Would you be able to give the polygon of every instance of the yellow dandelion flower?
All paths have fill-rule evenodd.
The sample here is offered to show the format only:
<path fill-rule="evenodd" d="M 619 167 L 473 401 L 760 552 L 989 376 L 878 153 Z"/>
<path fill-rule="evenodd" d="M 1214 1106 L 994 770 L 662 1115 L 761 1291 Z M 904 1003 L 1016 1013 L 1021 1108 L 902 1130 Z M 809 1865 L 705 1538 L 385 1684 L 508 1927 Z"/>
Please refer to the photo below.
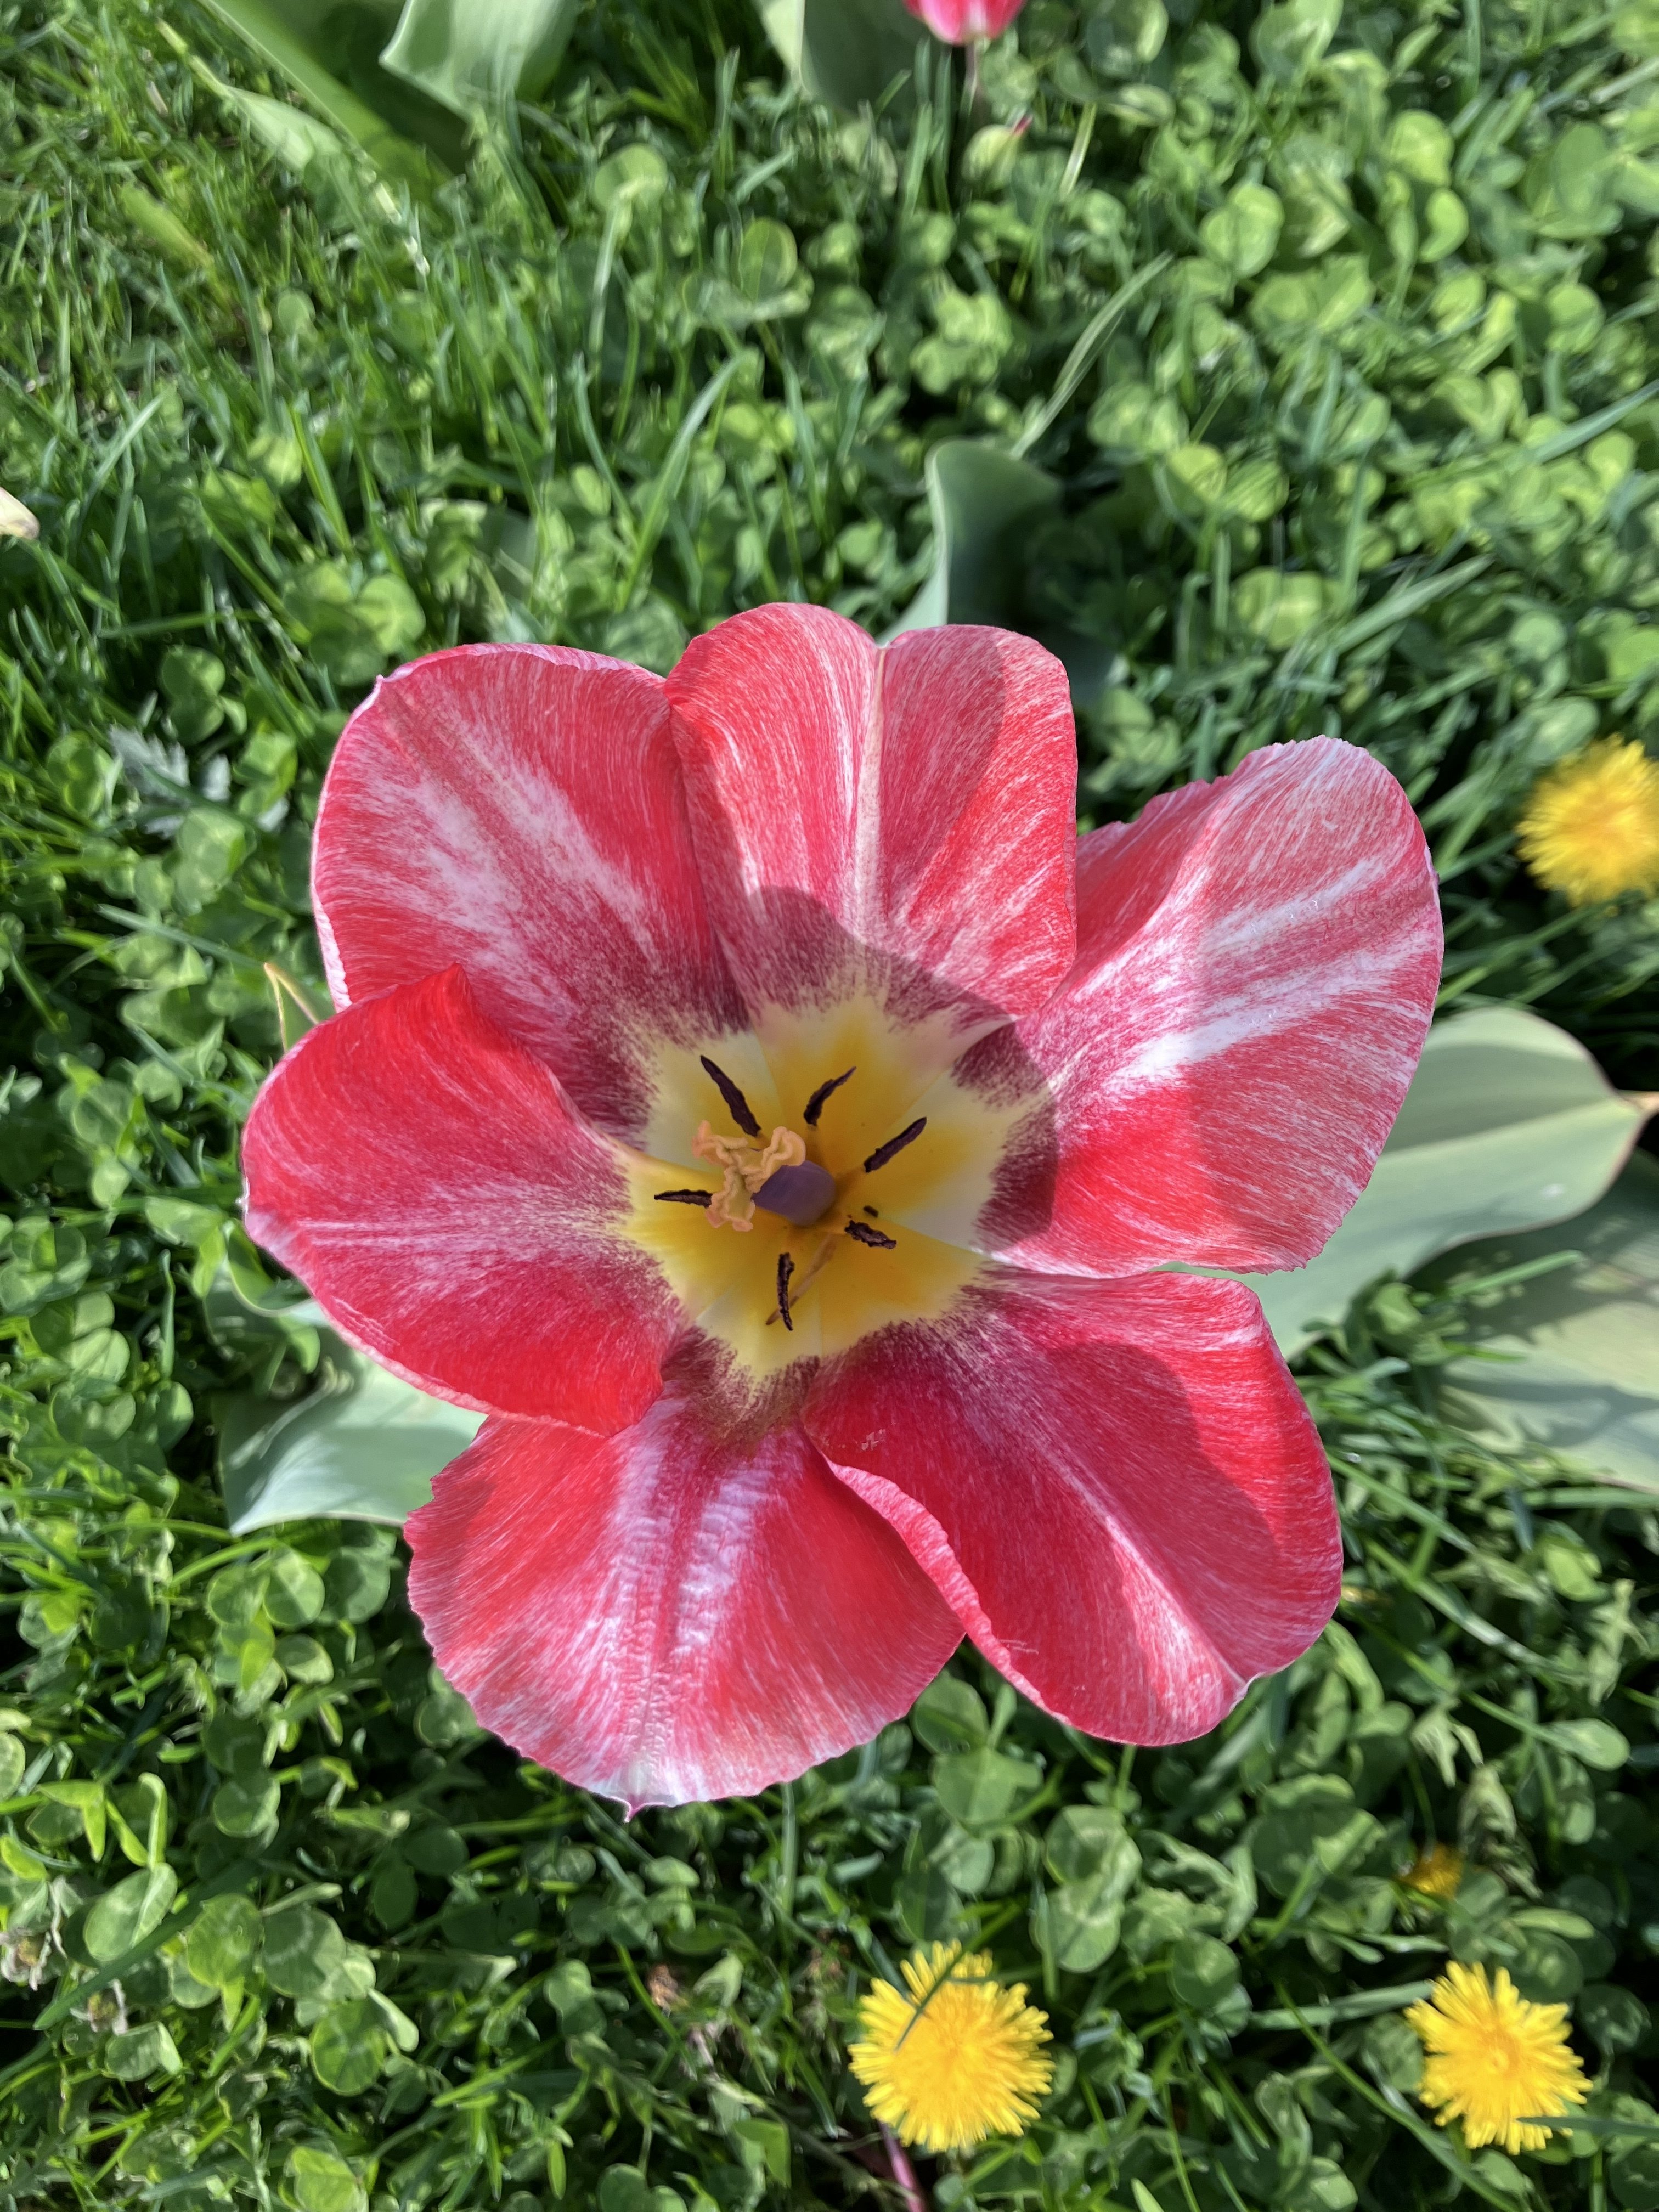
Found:
<path fill-rule="evenodd" d="M 1401 1878 L 1406 1886 L 1431 1898 L 1449 1899 L 1455 1896 L 1462 1882 L 1464 1868 L 1462 1855 L 1454 1847 L 1442 1841 L 1423 1845 L 1412 1865 Z"/>
<path fill-rule="evenodd" d="M 1537 880 L 1548 889 L 1562 890 L 1576 906 L 1604 902 L 1632 890 L 1650 893 L 1659 889 L 1659 766 L 1638 744 L 1609 738 L 1546 773 L 1535 784 L 1518 826 L 1517 841 L 1522 855 Z"/>
<path fill-rule="evenodd" d="M 850 2046 L 851 2070 L 866 2088 L 868 2108 L 878 2122 L 894 2130 L 902 2142 L 933 2153 L 970 2148 L 992 2134 L 1018 2135 L 1033 2118 L 1053 2079 L 1053 2065 L 1038 2050 L 1049 2038 L 1045 2014 L 1025 2003 L 1025 1986 L 999 1984 L 989 1954 L 963 1955 L 960 1944 L 935 1944 L 930 1952 L 920 1948 L 902 1966 L 908 1995 L 886 1982 L 877 1983 L 859 2006 L 862 2039 Z"/>
<path fill-rule="evenodd" d="M 1509 2154 L 1543 2148 L 1552 2130 L 1545 2126 L 1522 2126 L 1522 2118 L 1554 2118 L 1585 2100 L 1589 2086 L 1581 2061 L 1567 2043 L 1567 2010 L 1564 2005 L 1535 2003 L 1522 1997 L 1502 1967 L 1490 1984 L 1484 1967 L 1452 1964 L 1433 1986 L 1431 2001 L 1413 2005 L 1404 2014 L 1429 2051 L 1418 2094 L 1443 2127 L 1458 2118 L 1471 2149 L 1497 2142 Z"/>

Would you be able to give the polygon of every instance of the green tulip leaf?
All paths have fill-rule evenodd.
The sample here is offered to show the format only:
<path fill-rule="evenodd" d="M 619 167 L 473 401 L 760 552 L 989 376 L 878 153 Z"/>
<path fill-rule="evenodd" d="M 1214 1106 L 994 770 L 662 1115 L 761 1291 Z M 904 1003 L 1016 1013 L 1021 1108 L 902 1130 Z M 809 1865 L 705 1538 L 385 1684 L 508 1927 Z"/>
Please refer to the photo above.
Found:
<path fill-rule="evenodd" d="M 256 1390 L 216 1401 L 219 1467 L 230 1526 L 236 1534 L 293 1519 L 326 1517 L 402 1523 L 429 1498 L 433 1477 L 472 1442 L 483 1417 L 430 1396 L 394 1376 L 341 1339 L 314 1301 L 282 1304 L 282 1292 L 258 1269 L 250 1249 L 246 1262 L 222 1269 L 204 1300 L 209 1325 L 217 1340 L 246 1349 L 266 1345 L 272 1376 L 286 1355 L 317 1377 L 316 1388 L 297 1401 L 283 1403 Z M 307 1591 L 284 1589 L 282 1626 L 297 1626 L 305 1615 Z M 356 1619 L 350 1591 L 333 1590 L 335 1607 Z M 330 1574 L 359 1559 L 356 1553 L 338 1555 Z M 366 1606 L 371 1613 L 385 1597 L 383 1586 Z M 366 1571 L 383 1564 L 362 1558 Z"/>
<path fill-rule="evenodd" d="M 406 0 L 394 34 L 380 58 L 385 68 L 462 117 L 506 112 L 519 99 L 534 99 L 547 87 L 557 68 L 574 24 L 580 0 L 493 0 L 485 7 L 477 0 Z"/>
<path fill-rule="evenodd" d="M 951 440 L 937 446 L 927 458 L 926 478 L 934 530 L 935 568 L 892 634 L 956 622 L 1021 628 L 1016 618 L 1024 605 L 1024 535 L 1035 523 L 1059 512 L 1061 489 L 1058 479 L 1025 460 L 974 440 Z"/>
<path fill-rule="evenodd" d="M 326 200 L 331 195 L 338 198 L 349 191 L 355 164 L 351 149 L 337 131 L 288 100 L 280 100 L 227 85 L 221 86 L 221 94 L 240 116 L 258 140 L 313 193 Z M 176 731 L 181 718 L 176 708 L 171 720 Z"/>
<path fill-rule="evenodd" d="M 377 51 L 394 30 L 398 0 L 362 0 L 343 6 L 311 0 L 207 0 L 212 13 L 242 38 L 261 61 L 290 82 L 326 125 L 357 144 L 386 179 L 404 184 L 418 197 L 430 198 L 465 154 L 465 133 L 448 111 L 420 89 L 380 66 Z"/>
<path fill-rule="evenodd" d="M 274 1408 L 270 1401 L 248 1394 L 221 1401 L 217 1407 L 220 1468 L 230 1528 L 236 1534 L 289 1520 L 323 1516 L 402 1523 L 429 1499 L 433 1477 L 473 1442 L 483 1417 L 426 1395 L 345 1344 L 330 1328 L 321 1309 L 307 1302 L 283 1316 L 287 1327 L 316 1327 L 323 1341 L 320 1387 L 297 1403 Z"/>
<path fill-rule="evenodd" d="M 1637 1152 L 1607 1196 L 1569 1225 L 1474 1244 L 1434 1274 L 1504 1273 L 1567 1249 L 1581 1255 L 1569 1264 L 1497 1288 L 1473 1313 L 1480 1357 L 1454 1361 L 1443 1373 L 1444 1411 L 1498 1450 L 1553 1451 L 1576 1459 L 1619 1484 L 1659 1495 L 1659 1162 Z"/>
<path fill-rule="evenodd" d="M 976 439 L 944 441 L 929 453 L 925 471 L 935 540 L 933 570 L 888 637 L 949 623 L 985 624 L 1032 634 L 1065 662 L 1078 701 L 1097 699 L 1104 684 L 1109 658 L 1095 641 L 1034 623 L 1026 608 L 1026 585 L 1032 533 L 1061 514 L 1062 489 L 1058 478 L 1016 454 Z"/>
<path fill-rule="evenodd" d="M 768 39 L 808 94 L 849 112 L 879 101 L 896 81 L 915 69 L 918 45 L 932 40 L 923 26 L 898 0 L 756 0 Z"/>
<path fill-rule="evenodd" d="M 1454 1246 L 1568 1220 L 1600 1199 L 1623 1166 L 1650 1109 L 1613 1091 L 1583 1047 L 1553 1025 L 1518 1008 L 1489 1008 L 1452 1016 L 1432 1028 L 1416 1076 L 1368 1188 L 1316 1259 L 1305 1268 L 1243 1278 L 1258 1292 L 1279 1346 L 1288 1356 L 1301 1349 L 1323 1324 L 1339 1322 L 1356 1293 L 1385 1273 L 1407 1275 Z"/>

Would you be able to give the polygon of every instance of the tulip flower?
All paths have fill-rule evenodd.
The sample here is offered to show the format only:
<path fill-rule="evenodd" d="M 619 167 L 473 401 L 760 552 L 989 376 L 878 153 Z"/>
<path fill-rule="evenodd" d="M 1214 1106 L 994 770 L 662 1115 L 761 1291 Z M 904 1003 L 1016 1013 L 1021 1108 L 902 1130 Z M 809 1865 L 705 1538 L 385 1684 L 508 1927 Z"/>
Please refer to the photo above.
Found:
<path fill-rule="evenodd" d="M 1000 36 L 1019 13 L 1025 0 L 904 0 L 908 11 L 922 21 L 935 37 L 947 43 L 961 46 Z"/>
<path fill-rule="evenodd" d="M 337 1007 L 282 1060 L 255 1103 L 244 1147 L 249 1231 L 310 1287 L 345 1337 L 420 1388 L 488 1415 L 409 1527 L 411 1596 L 439 1665 L 489 1728 L 574 1782 L 636 1806 L 752 1791 L 862 1742 L 907 1710 L 965 1633 L 1031 1699 L 1092 1735 L 1162 1744 L 1209 1730 L 1252 1680 L 1304 1650 L 1334 1607 L 1340 1545 L 1327 1462 L 1250 1290 L 1207 1273 L 1304 1264 L 1362 1190 L 1418 1060 L 1440 968 L 1438 910 L 1425 842 L 1401 787 L 1365 751 L 1324 738 L 1259 750 L 1231 775 L 1154 799 L 1137 822 L 1074 834 L 1074 733 L 1062 667 L 1030 639 L 968 626 L 908 634 L 884 649 L 827 610 L 775 605 L 736 616 L 696 641 L 667 678 L 572 649 L 504 644 L 441 652 L 386 678 L 347 726 L 328 775 L 314 836 L 314 912 Z"/>

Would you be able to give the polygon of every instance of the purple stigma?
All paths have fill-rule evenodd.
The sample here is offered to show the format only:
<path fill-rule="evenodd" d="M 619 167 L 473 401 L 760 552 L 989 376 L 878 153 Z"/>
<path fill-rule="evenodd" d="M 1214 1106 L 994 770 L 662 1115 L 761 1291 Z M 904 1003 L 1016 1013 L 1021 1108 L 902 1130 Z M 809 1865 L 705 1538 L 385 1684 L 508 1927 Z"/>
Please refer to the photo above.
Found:
<path fill-rule="evenodd" d="M 754 1193 L 755 1205 L 781 1217 L 798 1226 L 806 1227 L 817 1222 L 833 1203 L 836 1194 L 836 1180 L 825 1169 L 811 1162 L 781 1167 Z"/>

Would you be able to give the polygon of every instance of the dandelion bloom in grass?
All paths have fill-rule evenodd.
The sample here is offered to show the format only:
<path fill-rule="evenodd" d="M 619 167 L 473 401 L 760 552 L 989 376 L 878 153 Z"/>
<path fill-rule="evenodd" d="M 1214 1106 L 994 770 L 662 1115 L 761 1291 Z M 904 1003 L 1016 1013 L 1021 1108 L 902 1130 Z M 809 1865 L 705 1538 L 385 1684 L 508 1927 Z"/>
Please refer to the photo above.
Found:
<path fill-rule="evenodd" d="M 1453 1846 L 1439 1840 L 1424 1845 L 1401 1878 L 1404 1885 L 1425 1895 L 1443 1900 L 1455 1897 L 1461 1887 L 1464 1869 L 1463 1856 Z"/>
<path fill-rule="evenodd" d="M 1560 890 L 1576 906 L 1607 902 L 1632 890 L 1650 894 L 1659 890 L 1659 766 L 1639 744 L 1611 738 L 1544 774 L 1534 787 L 1518 825 L 1518 848 L 1531 872 L 1546 888 Z"/>
<path fill-rule="evenodd" d="M 950 44 L 963 45 L 1000 36 L 1019 13 L 1024 0 L 904 0 L 909 13 L 921 20 L 936 37 Z"/>
<path fill-rule="evenodd" d="M 1537 2004 L 1522 1997 L 1503 1967 L 1490 1984 L 1484 1967 L 1452 1964 L 1434 1985 L 1431 2000 L 1413 2005 L 1405 2014 L 1428 2051 L 1419 2093 L 1443 2127 L 1461 2120 L 1466 2142 L 1472 2149 L 1496 2142 L 1510 2154 L 1542 2148 L 1553 2130 L 1522 2121 L 1564 2116 L 1571 2105 L 1583 2104 L 1589 2087 L 1581 2061 L 1567 2043 L 1567 2008 L 1562 2004 Z"/>
<path fill-rule="evenodd" d="M 1041 2051 L 1050 2039 L 1045 2014 L 1026 2004 L 1024 1985 L 1001 1986 L 989 1954 L 963 1955 L 960 1944 L 935 1943 L 930 1952 L 920 1948 L 901 1966 L 907 1990 L 878 1981 L 858 2007 L 862 2039 L 850 2045 L 849 2061 L 872 2116 L 908 2144 L 934 2154 L 970 2148 L 992 2134 L 1018 2135 L 1034 2117 L 1053 2079 L 1053 2063 Z"/>
<path fill-rule="evenodd" d="M 315 829 L 314 908 L 338 1013 L 301 1040 L 259 1094 L 245 1142 L 248 1224 L 360 1347 L 420 1387 L 489 1415 L 410 1526 L 411 1595 L 440 1666 L 489 1728 L 571 1780 L 635 1806 L 752 1791 L 865 1741 L 908 1709 L 965 1632 L 1033 1700 L 1086 1732 L 1153 1744 L 1198 1735 L 1316 1637 L 1335 1604 L 1340 1552 L 1328 1466 L 1251 1291 L 1195 1271 L 1292 1267 L 1316 1254 L 1364 1186 L 1417 1061 L 1440 965 L 1438 912 L 1423 840 L 1400 787 L 1364 751 L 1322 739 L 1256 751 L 1232 775 L 1155 800 L 1136 823 L 1075 835 L 1073 732 L 1064 670 L 1032 641 L 970 626 L 908 634 L 885 649 L 827 610 L 776 605 L 734 617 L 697 641 L 667 678 L 574 650 L 514 644 L 440 653 L 384 680 L 342 736 Z"/>

